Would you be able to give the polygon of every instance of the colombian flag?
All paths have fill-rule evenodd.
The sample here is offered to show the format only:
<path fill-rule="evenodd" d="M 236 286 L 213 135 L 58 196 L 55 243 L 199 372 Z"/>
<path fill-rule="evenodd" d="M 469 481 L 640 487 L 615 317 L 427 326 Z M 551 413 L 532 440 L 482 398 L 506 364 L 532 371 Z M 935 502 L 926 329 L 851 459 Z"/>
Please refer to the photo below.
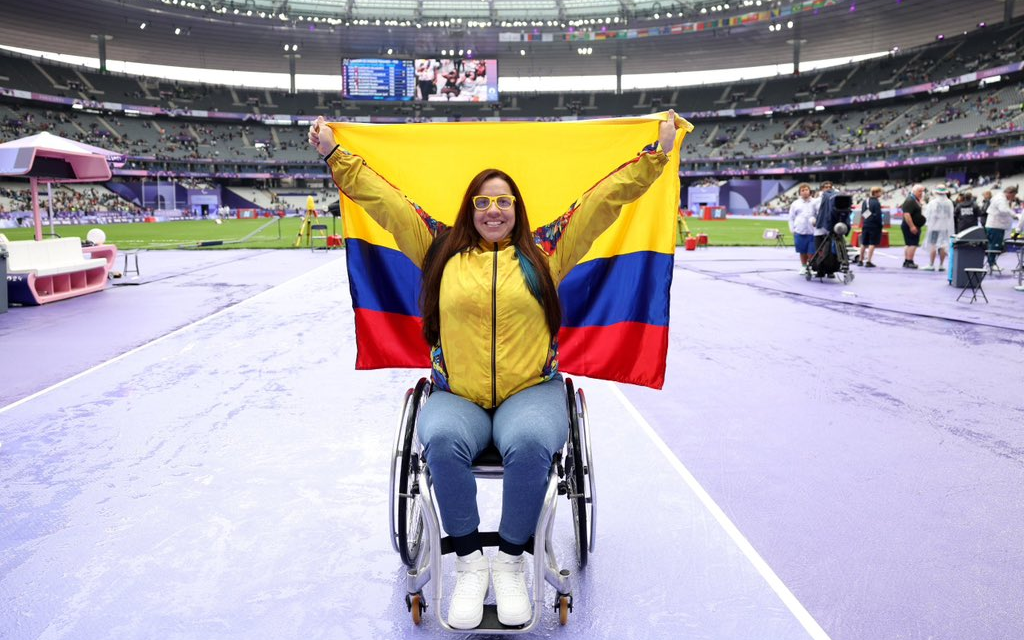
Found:
<path fill-rule="evenodd" d="M 340 146 L 365 159 L 366 163 L 436 220 L 452 225 L 467 184 L 481 169 L 498 168 L 512 176 L 520 187 L 534 228 L 546 225 L 570 209 L 580 196 L 658 138 L 658 126 L 668 115 L 565 122 L 482 122 L 385 125 L 354 123 L 330 123 Z M 659 388 L 663 385 L 668 339 L 669 303 L 679 199 L 678 156 L 683 137 L 694 127 L 683 119 L 667 168 L 642 198 L 624 207 L 618 220 L 593 244 L 590 251 L 562 282 L 559 289 L 564 312 L 560 337 L 560 370 L 568 373 Z M 430 368 L 429 350 L 421 335 L 418 305 L 420 268 L 398 251 L 394 238 L 342 193 L 350 287 L 355 313 L 358 368 Z"/>

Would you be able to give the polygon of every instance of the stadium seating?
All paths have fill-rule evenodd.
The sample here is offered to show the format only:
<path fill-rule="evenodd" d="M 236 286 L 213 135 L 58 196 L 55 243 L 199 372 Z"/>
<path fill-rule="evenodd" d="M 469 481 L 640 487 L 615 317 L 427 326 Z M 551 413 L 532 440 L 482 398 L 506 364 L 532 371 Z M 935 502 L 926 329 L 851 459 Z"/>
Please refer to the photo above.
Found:
<path fill-rule="evenodd" d="M 937 155 L 980 152 L 1021 144 L 1024 134 L 1024 114 L 1020 109 L 1021 83 L 1016 80 L 986 87 L 971 82 L 946 92 L 898 98 L 860 100 L 851 106 L 794 112 L 784 105 L 869 94 L 944 79 L 1021 59 L 1024 39 L 1012 28 L 996 28 L 881 58 L 802 74 L 714 85 L 626 91 L 620 94 L 605 91 L 505 92 L 497 104 L 389 104 L 343 101 L 334 90 L 289 93 L 276 89 L 230 87 L 135 77 L 38 60 L 11 53 L 0 53 L 4 70 L 0 86 L 84 101 L 81 109 L 0 95 L 0 138 L 9 139 L 46 131 L 124 153 L 129 159 L 121 172 L 160 172 L 179 181 L 186 176 L 214 176 L 255 207 L 292 209 L 296 203 L 278 200 L 274 188 L 252 188 L 252 180 L 300 179 L 309 193 L 330 192 L 331 185 L 321 162 L 309 152 L 303 126 L 267 124 L 260 119 L 266 114 L 386 121 L 455 120 L 490 118 L 544 120 L 648 114 L 670 108 L 690 115 L 698 128 L 685 141 L 681 170 L 687 176 L 734 175 L 762 171 L 802 172 L 814 168 L 882 161 L 897 163 L 923 162 Z M 96 187 L 92 194 L 61 187 L 55 194 L 57 223 L 96 212 L 137 216 L 148 203 Z M 0 190 L 0 222 L 29 207 L 24 183 Z M 143 115 L 135 109 L 109 110 L 87 100 L 164 109 L 168 115 Z M 195 110 L 234 113 L 251 120 L 192 115 Z M 733 110 L 753 108 L 773 112 L 762 115 L 731 115 Z M 783 203 L 765 203 L 770 209 Z"/>

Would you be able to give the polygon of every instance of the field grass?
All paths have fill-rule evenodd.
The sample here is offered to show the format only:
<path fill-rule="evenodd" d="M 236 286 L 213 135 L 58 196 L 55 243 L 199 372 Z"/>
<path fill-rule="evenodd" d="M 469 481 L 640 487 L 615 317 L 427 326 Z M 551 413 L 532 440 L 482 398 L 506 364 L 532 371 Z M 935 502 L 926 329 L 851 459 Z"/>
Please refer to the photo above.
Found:
<path fill-rule="evenodd" d="M 709 221 L 693 218 L 687 218 L 687 224 L 691 233 L 695 235 L 701 233 L 707 234 L 709 245 L 716 246 L 775 246 L 778 241 L 764 239 L 763 234 L 765 229 L 774 228 L 784 233 L 786 242 L 789 246 L 793 246 L 793 239 L 786 220 L 758 217 L 760 218 L 730 218 L 725 220 Z M 897 227 L 891 227 L 889 230 L 890 246 L 904 246 L 902 235 Z"/>
<path fill-rule="evenodd" d="M 89 230 L 98 226 L 104 230 L 108 241 L 123 249 L 175 249 L 183 247 L 194 247 L 201 242 L 222 241 L 228 243 L 207 248 L 219 249 L 236 248 L 292 248 L 301 224 L 301 218 L 290 217 L 279 220 L 275 219 L 229 219 L 218 225 L 212 220 L 192 220 L 168 222 L 97 225 L 68 225 L 55 227 L 55 232 L 63 237 L 79 237 L 84 241 Z M 734 218 L 717 221 L 708 221 L 691 218 L 687 221 L 691 234 L 706 233 L 712 246 L 774 246 L 776 241 L 763 239 L 763 231 L 768 228 L 776 228 L 786 233 L 787 244 L 793 245 L 785 220 L 765 218 Z M 31 239 L 34 231 L 30 228 L 0 229 L 11 240 Z M 328 225 L 328 233 L 342 233 L 341 224 L 328 217 L 320 220 Z M 891 246 L 903 246 L 902 236 L 894 226 L 890 231 Z M 237 242 L 268 223 L 267 227 L 244 242 Z M 44 224 L 44 234 L 50 228 Z"/>
<path fill-rule="evenodd" d="M 105 232 L 107 241 L 123 249 L 175 249 L 185 247 L 193 247 L 202 242 L 220 241 L 230 243 L 203 248 L 219 249 L 240 248 L 292 248 L 300 227 L 302 219 L 297 217 L 279 219 L 225 219 L 221 225 L 212 220 L 190 220 L 154 223 L 130 223 L 98 225 L 56 225 L 54 230 L 60 237 L 79 237 L 84 241 L 89 230 L 99 227 Z M 11 240 L 31 239 L 35 232 L 29 228 L 13 229 L 0 229 Z M 244 242 L 237 242 L 265 225 L 267 226 Z M 332 233 L 332 220 L 325 219 L 328 229 L 328 233 Z M 49 227 L 44 224 L 44 234 L 49 233 Z M 339 223 L 338 234 L 342 230 Z"/>

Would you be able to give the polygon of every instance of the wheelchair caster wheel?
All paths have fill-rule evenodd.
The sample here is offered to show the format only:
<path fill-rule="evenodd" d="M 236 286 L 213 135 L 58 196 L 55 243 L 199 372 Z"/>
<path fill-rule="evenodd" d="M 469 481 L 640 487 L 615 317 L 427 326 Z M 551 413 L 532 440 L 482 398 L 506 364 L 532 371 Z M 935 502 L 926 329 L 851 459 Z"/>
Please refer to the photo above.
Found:
<path fill-rule="evenodd" d="M 566 625 L 568 621 L 568 614 L 573 610 L 573 599 L 570 593 L 565 595 L 559 595 L 554 606 L 555 610 L 558 612 L 560 625 Z"/>
<path fill-rule="evenodd" d="M 407 606 L 412 616 L 412 620 L 415 625 L 420 625 L 422 621 L 422 613 L 426 608 L 426 604 L 422 593 L 417 593 L 415 594 L 407 595 L 406 600 Z"/>

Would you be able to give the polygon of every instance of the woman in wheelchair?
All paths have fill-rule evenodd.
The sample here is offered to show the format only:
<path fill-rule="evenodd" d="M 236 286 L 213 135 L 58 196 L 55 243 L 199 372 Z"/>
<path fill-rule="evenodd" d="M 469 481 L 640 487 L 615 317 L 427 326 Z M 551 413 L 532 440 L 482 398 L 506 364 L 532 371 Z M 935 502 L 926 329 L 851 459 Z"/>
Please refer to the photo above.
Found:
<path fill-rule="evenodd" d="M 557 358 L 561 310 L 556 287 L 570 270 L 587 252 L 595 239 L 616 220 L 622 206 L 639 198 L 663 172 L 675 137 L 676 119 L 672 112 L 660 126 L 659 139 L 585 193 L 565 215 L 535 232 L 529 228 L 526 204 L 513 178 L 492 168 L 478 173 L 466 189 L 454 224 L 450 228 L 435 220 L 355 156 L 336 145 L 333 133 L 321 116 L 309 129 L 308 140 L 323 156 L 338 187 L 395 237 L 399 249 L 423 270 L 420 301 L 424 337 L 431 348 L 433 390 L 421 411 L 417 430 L 432 476 L 443 525 L 456 551 L 456 585 L 449 604 L 448 623 L 456 629 L 475 629 L 481 622 L 484 600 L 492 580 L 500 623 L 512 626 L 526 624 L 533 615 L 526 585 L 524 550 L 537 525 L 552 460 L 566 442 L 567 409 Z M 472 462 L 492 441 L 502 456 L 504 469 L 500 543 L 492 563 L 483 554 Z"/>

